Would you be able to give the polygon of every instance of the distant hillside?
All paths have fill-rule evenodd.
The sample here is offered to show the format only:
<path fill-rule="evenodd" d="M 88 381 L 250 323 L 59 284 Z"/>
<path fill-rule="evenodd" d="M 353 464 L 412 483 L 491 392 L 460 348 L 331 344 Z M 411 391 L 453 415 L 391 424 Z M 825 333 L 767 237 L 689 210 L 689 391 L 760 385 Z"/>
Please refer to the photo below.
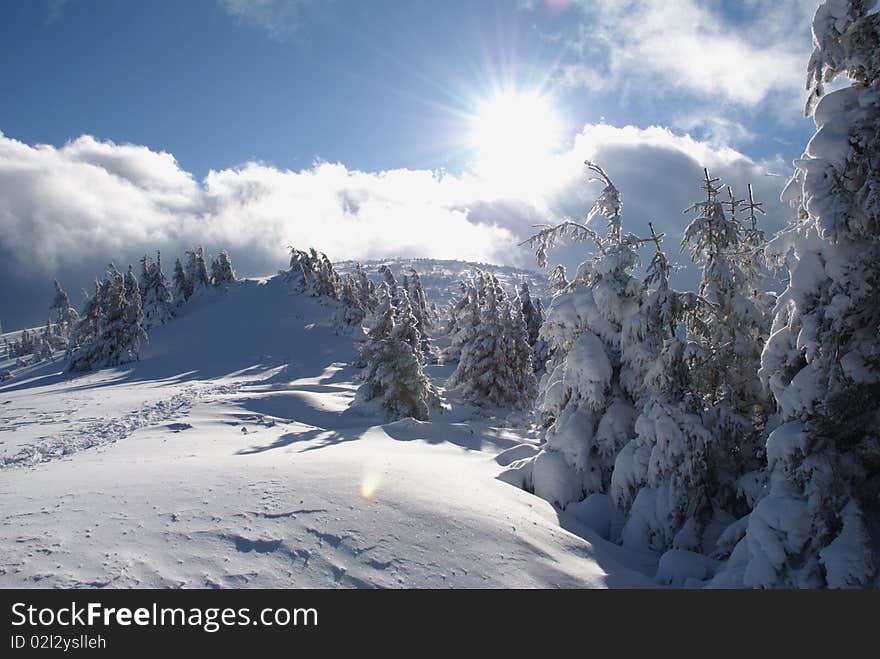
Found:
<path fill-rule="evenodd" d="M 498 278 L 508 293 L 513 293 L 522 281 L 528 282 L 532 297 L 540 297 L 546 306 L 551 298 L 547 274 L 515 267 L 453 260 L 444 260 L 421 258 L 401 259 L 403 258 L 365 261 L 360 262 L 371 278 L 376 281 L 379 268 L 383 265 L 388 265 L 399 280 L 413 268 L 418 272 L 429 299 L 440 305 L 448 303 L 458 294 L 458 281 L 478 269 L 491 273 Z M 342 261 L 334 264 L 340 271 L 350 273 L 353 269 L 355 261 Z"/>

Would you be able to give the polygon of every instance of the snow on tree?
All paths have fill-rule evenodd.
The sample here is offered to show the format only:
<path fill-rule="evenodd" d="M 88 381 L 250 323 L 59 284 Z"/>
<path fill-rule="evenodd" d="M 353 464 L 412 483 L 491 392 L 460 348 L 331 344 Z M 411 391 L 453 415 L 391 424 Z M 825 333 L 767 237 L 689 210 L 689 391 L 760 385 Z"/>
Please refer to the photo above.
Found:
<path fill-rule="evenodd" d="M 69 361 L 68 370 L 85 370 L 89 368 L 93 360 L 92 350 L 97 341 L 98 334 L 100 330 L 102 307 L 102 302 L 105 284 L 96 280 L 94 284 L 94 289 L 92 294 L 86 298 L 83 310 L 79 321 L 71 333 L 65 358 Z"/>
<path fill-rule="evenodd" d="M 465 400 L 476 405 L 488 405 L 524 409 L 534 399 L 536 384 L 527 337 L 527 330 L 519 307 L 512 306 L 496 277 L 492 276 L 486 281 L 484 298 L 481 304 L 478 288 L 468 295 L 468 302 L 475 305 L 470 311 L 471 321 L 466 328 L 467 340 L 462 342 L 458 366 L 446 383 L 449 388 L 460 392 Z"/>
<path fill-rule="evenodd" d="M 147 335 L 144 328 L 145 322 L 138 281 L 130 265 L 124 279 L 125 309 L 125 323 L 124 344 L 128 353 L 122 358 L 126 361 L 139 360 L 141 341 L 147 341 Z"/>
<path fill-rule="evenodd" d="M 548 358 L 546 342 L 539 337 L 539 330 L 545 319 L 543 305 L 540 299 L 532 300 L 527 281 L 522 281 L 518 290 L 515 304 L 519 305 L 528 333 L 528 342 L 532 350 L 532 360 L 536 372 L 542 370 Z"/>
<path fill-rule="evenodd" d="M 193 289 L 189 281 L 179 258 L 175 260 L 173 278 L 173 301 L 175 306 L 179 308 L 187 301 L 192 294 Z"/>
<path fill-rule="evenodd" d="M 230 258 L 227 252 L 223 249 L 211 263 L 211 283 L 214 287 L 218 287 L 226 285 L 235 281 L 236 277 Z"/>
<path fill-rule="evenodd" d="M 323 297 L 338 300 L 341 293 L 342 282 L 326 255 L 318 252 L 312 247 L 307 252 L 290 247 L 291 257 L 289 270 L 285 274 L 286 280 L 292 284 L 296 290 L 307 293 L 314 297 Z"/>
<path fill-rule="evenodd" d="M 778 299 L 771 334 L 762 356 L 760 374 L 774 395 L 783 422 L 767 439 L 766 452 L 770 476 L 769 491 L 749 517 L 745 536 L 732 554 L 727 570 L 740 570 L 744 584 L 755 587 L 877 587 L 880 552 L 877 541 L 880 450 L 880 242 L 880 16 L 873 12 L 875 0 L 831 0 L 821 3 L 813 19 L 814 51 L 808 67 L 809 111 L 817 127 L 782 197 L 798 207 L 799 222 L 773 239 L 767 247 L 768 256 L 788 265 L 790 283 Z M 845 72 L 849 85 L 825 95 L 823 86 Z"/>
<path fill-rule="evenodd" d="M 705 409 L 703 417 L 713 436 L 706 461 L 716 473 L 715 508 L 737 511 L 737 499 L 742 500 L 737 483 L 739 478 L 762 467 L 764 458 L 762 431 L 770 408 L 770 403 L 758 375 L 761 351 L 769 332 L 768 300 L 761 290 L 760 275 L 761 245 L 757 243 L 756 226 L 750 233 L 751 248 L 744 244 L 744 227 L 735 215 L 744 202 L 736 198 L 728 187 L 725 199 L 720 195 L 724 187 L 704 169 L 703 190 L 706 198 L 685 211 L 696 210 L 698 214 L 685 230 L 681 250 L 689 249 L 691 260 L 703 265 L 699 289 L 703 302 L 703 313 L 690 315 L 687 325 L 688 343 L 686 356 L 693 390 L 701 399 Z M 749 208 L 751 225 L 755 225 L 755 213 L 759 208 L 750 192 Z"/>
<path fill-rule="evenodd" d="M 421 338 L 421 345 L 420 350 L 425 361 L 429 363 L 436 362 L 436 356 L 434 352 L 429 332 L 434 325 L 437 319 L 424 291 L 419 273 L 411 267 L 409 277 L 404 276 L 404 284 L 402 290 L 406 292 Z"/>
<path fill-rule="evenodd" d="M 142 258 L 142 270 L 140 288 L 142 301 L 143 323 L 144 328 L 149 329 L 167 323 L 173 316 L 173 296 L 169 289 L 170 285 L 163 271 L 161 261 L 161 255 L 157 250 L 156 261 L 151 263 L 146 255 Z"/>
<path fill-rule="evenodd" d="M 346 274 L 341 278 L 340 289 L 341 316 L 340 319 L 343 324 L 347 326 L 360 327 L 366 316 L 367 310 L 364 305 L 358 280 L 353 276 Z"/>
<path fill-rule="evenodd" d="M 79 319 L 79 315 L 75 308 L 71 305 L 68 295 L 61 287 L 57 279 L 54 280 L 55 296 L 50 311 L 54 321 L 58 327 L 58 335 L 64 337 L 66 343 L 67 336 L 72 331 Z"/>
<path fill-rule="evenodd" d="M 625 546 L 640 550 L 664 551 L 670 549 L 705 551 L 703 536 L 708 525 L 719 514 L 718 495 L 720 478 L 712 458 L 713 434 L 704 426 L 702 400 L 690 392 L 691 384 L 686 359 L 686 343 L 680 330 L 687 317 L 700 311 L 701 301 L 694 293 L 682 293 L 669 288 L 669 278 L 672 268 L 660 245 L 660 238 L 649 224 L 656 249 L 645 276 L 638 310 L 624 320 L 621 339 L 622 360 L 629 365 L 625 372 L 635 379 L 626 385 L 640 411 L 634 423 L 634 436 L 617 455 L 611 479 L 610 494 L 615 505 L 627 517 L 619 538 Z M 722 523 L 732 521 L 729 513 L 722 517 Z"/>
<path fill-rule="evenodd" d="M 389 422 L 408 417 L 423 420 L 428 420 L 430 408 L 440 406 L 439 396 L 424 374 L 418 349 L 412 346 L 420 343 L 415 320 L 408 303 L 395 306 L 393 295 L 386 281 L 380 288 L 380 300 L 367 341 L 361 351 L 363 360 L 367 364 L 363 383 L 357 392 L 355 403 L 361 405 L 375 400 L 384 411 L 385 421 Z"/>
<path fill-rule="evenodd" d="M 556 226 L 545 228 L 525 242 L 535 248 L 538 266 L 546 265 L 547 251 L 566 235 L 577 241 L 592 240 L 598 251 L 581 264 L 574 279 L 557 278 L 559 287 L 540 332 L 552 355 L 541 383 L 537 406 L 546 427 L 544 444 L 540 453 L 531 459 L 514 464 L 508 478 L 561 508 L 592 493 L 607 493 L 616 456 L 633 435 L 633 423 L 637 415 L 632 392 L 624 385 L 638 380 L 626 371 L 631 367 L 621 356 L 621 330 L 628 317 L 638 310 L 642 284 L 631 275 L 638 262 L 637 247 L 644 241 L 632 235 L 622 233 L 620 195 L 608 176 L 599 166 L 587 161 L 586 166 L 605 186 L 583 223 L 567 220 Z M 598 214 L 607 219 L 606 237 L 601 237 L 587 225 Z"/>
<path fill-rule="evenodd" d="M 368 312 L 374 309 L 378 303 L 375 286 L 360 263 L 355 263 L 354 270 L 354 277 L 356 281 L 358 302 L 361 307 Z"/>
<path fill-rule="evenodd" d="M 95 294 L 87 301 L 83 314 L 71 341 L 68 370 L 77 371 L 119 365 L 139 359 L 140 343 L 147 338 L 143 328 L 143 318 L 138 281 L 130 267 L 124 276 L 112 263 L 103 281 L 96 286 Z"/>
<path fill-rule="evenodd" d="M 527 281 L 522 281 L 517 292 L 517 301 L 520 307 L 522 315 L 528 331 L 528 341 L 530 346 L 534 346 L 538 339 L 539 330 L 544 321 L 543 308 L 539 299 L 534 303 L 531 298 L 529 287 Z"/>
<path fill-rule="evenodd" d="M 397 293 L 398 285 L 393 273 L 387 265 L 383 264 L 378 271 L 384 283 L 388 285 L 390 292 L 394 297 Z"/>
<path fill-rule="evenodd" d="M 210 286 L 210 280 L 202 246 L 198 246 L 186 251 L 186 279 L 189 290 L 188 298 L 206 289 Z"/>
<path fill-rule="evenodd" d="M 488 275 L 478 270 L 460 283 L 460 297 L 451 303 L 447 331 L 450 336 L 450 344 L 443 353 L 445 361 L 458 361 L 464 346 L 473 342 L 478 334 L 479 329 L 481 310 L 486 296 L 486 283 Z"/>
<path fill-rule="evenodd" d="M 709 407 L 724 402 L 736 413 L 750 420 L 759 419 L 766 400 L 757 373 L 760 361 L 760 353 L 769 328 L 768 311 L 752 296 L 761 286 L 740 266 L 742 246 L 741 226 L 732 215 L 741 203 L 730 196 L 731 217 L 726 216 L 719 194 L 721 187 L 704 169 L 703 189 L 707 198 L 689 208 L 698 211 L 698 216 L 686 228 L 682 242 L 682 250 L 689 249 L 692 261 L 703 264 L 699 292 L 706 302 L 706 312 L 697 325 L 689 326 L 689 335 L 696 344 L 691 356 L 692 367 L 700 389 Z"/>

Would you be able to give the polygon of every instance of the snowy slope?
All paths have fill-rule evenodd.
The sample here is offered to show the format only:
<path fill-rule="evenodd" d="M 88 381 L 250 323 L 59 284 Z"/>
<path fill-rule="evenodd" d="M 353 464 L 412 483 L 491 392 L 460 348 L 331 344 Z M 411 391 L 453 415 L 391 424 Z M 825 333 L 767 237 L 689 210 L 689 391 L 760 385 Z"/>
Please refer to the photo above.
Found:
<path fill-rule="evenodd" d="M 653 558 L 624 552 L 572 519 L 562 519 L 546 502 L 495 479 L 505 464 L 534 450 L 530 440 L 458 406 L 426 423 L 407 420 L 385 425 L 347 409 L 358 383 L 356 370 L 348 365 L 355 353 L 352 338 L 336 334 L 326 320 L 332 312 L 313 299 L 289 292 L 278 277 L 265 281 L 241 281 L 226 293 L 213 293 L 193 303 L 182 317 L 155 331 L 138 365 L 72 377 L 59 373 L 59 362 L 31 368 L 0 387 L 0 496 L 4 502 L 0 532 L 0 586 L 219 587 L 613 587 L 652 586 Z M 449 368 L 433 367 L 439 385 Z"/>

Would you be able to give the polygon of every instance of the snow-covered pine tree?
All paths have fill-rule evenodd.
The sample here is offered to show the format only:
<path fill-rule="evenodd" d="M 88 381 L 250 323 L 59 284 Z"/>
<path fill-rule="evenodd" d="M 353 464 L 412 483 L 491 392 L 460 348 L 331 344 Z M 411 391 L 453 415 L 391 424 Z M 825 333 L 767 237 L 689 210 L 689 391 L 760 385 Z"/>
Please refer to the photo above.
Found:
<path fill-rule="evenodd" d="M 396 296 L 398 288 L 396 279 L 392 271 L 387 265 L 383 264 L 379 269 L 378 272 L 382 279 L 388 286 L 392 296 Z"/>
<path fill-rule="evenodd" d="M 123 357 L 124 361 L 136 361 L 140 359 L 140 347 L 142 341 L 146 341 L 148 337 L 144 328 L 145 324 L 142 302 L 142 298 L 137 278 L 130 265 L 124 279 L 125 309 L 125 325 L 124 342 L 128 354 Z"/>
<path fill-rule="evenodd" d="M 173 303 L 176 308 L 181 307 L 189 298 L 192 295 L 193 289 L 188 279 L 182 264 L 178 257 L 175 261 L 173 277 Z"/>
<path fill-rule="evenodd" d="M 114 265 L 110 263 L 105 280 L 105 285 L 102 297 L 102 313 L 100 330 L 94 352 L 95 360 L 88 367 L 100 366 L 113 366 L 130 360 L 127 345 L 128 332 L 127 321 L 127 302 L 125 286 L 125 278 Z"/>
<path fill-rule="evenodd" d="M 413 315 L 415 316 L 421 339 L 421 352 L 425 361 L 429 363 L 436 362 L 437 358 L 432 346 L 430 331 L 436 321 L 434 311 L 428 301 L 418 273 L 415 269 L 411 268 L 409 277 L 404 277 L 403 289 L 407 292 Z"/>
<path fill-rule="evenodd" d="M 68 350 L 69 360 L 68 369 L 73 371 L 88 370 L 95 367 L 99 368 L 127 363 L 138 359 L 141 341 L 147 339 L 143 327 L 143 319 L 139 287 L 132 268 L 124 276 L 113 264 L 109 265 L 105 279 L 96 286 L 95 294 L 89 298 Z"/>
<path fill-rule="evenodd" d="M 782 196 L 798 207 L 799 222 L 774 238 L 767 247 L 767 254 L 789 264 L 789 285 L 778 299 L 772 331 L 761 358 L 761 376 L 774 395 L 783 423 L 770 434 L 766 448 L 770 478 L 769 491 L 749 517 L 745 536 L 731 556 L 727 572 L 740 571 L 745 585 L 756 587 L 878 587 L 880 508 L 880 406 L 880 184 L 880 14 L 875 13 L 876 0 L 828 0 L 820 5 L 813 20 L 814 50 L 808 66 L 808 113 L 812 113 L 817 129 Z M 825 95 L 823 86 L 844 73 L 850 84 Z"/>
<path fill-rule="evenodd" d="M 340 280 L 340 287 L 341 321 L 345 326 L 360 328 L 366 316 L 366 310 L 363 305 L 358 280 L 348 274 L 344 274 Z"/>
<path fill-rule="evenodd" d="M 380 301 L 374 316 L 374 322 L 368 334 L 368 340 L 362 349 L 362 358 L 367 364 L 363 383 L 357 392 L 355 403 L 362 404 L 378 400 L 387 422 L 409 417 L 421 420 L 428 419 L 430 408 L 440 405 L 439 395 L 423 373 L 420 354 L 412 348 L 413 338 L 418 332 L 412 314 L 395 320 L 396 311 L 390 288 L 385 281 L 380 288 Z"/>
<path fill-rule="evenodd" d="M 517 292 L 516 303 L 520 308 L 528 333 L 528 342 L 532 349 L 532 359 L 535 372 L 542 370 L 548 358 L 546 341 L 539 338 L 539 330 L 545 319 L 543 305 L 540 298 L 533 301 L 526 281 L 522 281 Z"/>
<path fill-rule="evenodd" d="M 216 258 L 212 259 L 211 266 L 211 284 L 215 287 L 225 286 L 235 281 L 236 277 L 229 254 L 223 249 Z"/>
<path fill-rule="evenodd" d="M 527 337 L 527 331 L 519 308 L 512 309 L 509 299 L 495 276 L 488 278 L 484 302 L 474 314 L 479 323 L 469 328 L 469 340 L 462 344 L 458 366 L 446 383 L 449 388 L 460 392 L 465 400 L 476 405 L 488 405 L 523 409 L 534 399 L 536 384 Z M 478 292 L 472 298 L 479 303 Z"/>
<path fill-rule="evenodd" d="M 187 262 L 186 267 L 186 278 L 189 290 L 189 297 L 198 293 L 210 287 L 210 279 L 204 255 L 204 251 L 202 246 L 198 246 L 186 251 Z"/>
<path fill-rule="evenodd" d="M 628 365 L 626 372 L 636 379 L 627 385 L 639 410 L 634 426 L 635 434 L 617 456 L 611 478 L 610 496 L 626 519 L 619 539 L 624 545 L 635 549 L 661 551 L 672 549 L 706 551 L 713 538 L 704 543 L 705 532 L 712 520 L 720 515 L 723 526 L 734 518 L 724 507 L 717 505 L 718 475 L 712 460 L 712 434 L 703 424 L 701 398 L 690 393 L 691 384 L 685 357 L 685 341 L 680 330 L 688 315 L 698 315 L 702 302 L 696 294 L 674 291 L 669 285 L 671 266 L 651 225 L 652 237 L 657 248 L 646 271 L 639 308 L 623 322 L 621 342 L 622 358 Z"/>
<path fill-rule="evenodd" d="M 71 333 L 65 357 L 68 361 L 68 370 L 76 371 L 89 369 L 95 358 L 93 352 L 97 344 L 97 340 L 101 327 L 103 308 L 103 296 L 105 288 L 105 283 L 95 280 L 93 293 L 87 297 L 79 321 Z"/>
<path fill-rule="evenodd" d="M 627 372 L 628 362 L 621 359 L 621 330 L 628 317 L 637 311 L 642 284 L 631 275 L 638 262 L 637 248 L 643 240 L 622 232 L 620 194 L 602 167 L 587 161 L 586 166 L 605 186 L 583 223 L 567 220 L 556 226 L 545 228 L 525 242 L 535 248 L 538 267 L 546 265 L 547 253 L 565 234 L 577 241 L 592 240 L 598 251 L 582 263 L 572 281 L 556 276 L 558 290 L 540 332 L 552 354 L 539 390 L 538 409 L 547 428 L 541 452 L 532 459 L 515 464 L 509 478 L 560 508 L 582 499 L 590 493 L 607 493 L 613 467 L 619 451 L 633 435 L 633 424 L 637 414 L 632 394 L 624 384 L 637 380 Z M 606 237 L 601 237 L 587 225 L 597 214 L 607 219 Z"/>
<path fill-rule="evenodd" d="M 361 307 L 368 312 L 372 311 L 378 303 L 375 286 L 360 263 L 356 263 L 354 269 L 354 275 L 357 286 L 357 296 Z"/>
<path fill-rule="evenodd" d="M 485 300 L 486 284 L 486 275 L 478 270 L 460 282 L 460 297 L 451 304 L 449 315 L 450 319 L 447 331 L 450 337 L 450 343 L 444 352 L 444 360 L 448 362 L 459 361 L 463 346 L 471 344 L 477 335 L 480 322 L 481 309 Z"/>
<path fill-rule="evenodd" d="M 169 283 L 162 268 L 161 255 L 157 250 L 156 262 L 146 262 L 147 256 L 144 257 L 146 267 L 140 285 L 143 304 L 144 329 L 149 329 L 167 323 L 173 316 L 173 297 L 169 287 Z"/>
<path fill-rule="evenodd" d="M 56 330 L 55 334 L 58 338 L 59 343 L 58 347 L 66 347 L 67 341 L 69 336 L 79 319 L 79 315 L 75 308 L 71 305 L 68 295 L 61 287 L 57 279 L 54 282 L 55 294 L 53 302 L 50 308 L 50 312 L 56 326 Z M 59 345 L 63 342 L 64 345 Z"/>
<path fill-rule="evenodd" d="M 544 320 L 542 307 L 539 299 L 537 305 L 532 301 L 528 284 L 526 281 L 522 281 L 517 292 L 517 299 L 528 333 L 528 341 L 530 346 L 534 346 L 538 339 L 539 331 Z"/>
<path fill-rule="evenodd" d="M 718 493 L 718 499 L 727 499 L 725 508 L 732 508 L 737 497 L 737 478 L 760 468 L 763 463 L 763 445 L 761 433 L 770 405 L 758 375 L 761 351 L 769 331 L 769 317 L 755 265 L 742 266 L 758 258 L 758 253 L 743 244 L 743 228 L 734 215 L 742 203 L 728 190 L 726 202 L 719 199 L 723 186 L 704 169 L 703 190 L 707 198 L 690 207 L 699 214 L 686 228 L 682 242 L 682 250 L 689 249 L 691 260 L 703 265 L 699 289 L 705 311 L 699 316 L 692 314 L 687 325 L 689 342 L 687 356 L 694 393 L 702 397 L 706 421 L 714 437 L 710 448 L 715 454 L 706 459 L 719 470 L 717 487 L 727 488 L 726 493 Z"/>

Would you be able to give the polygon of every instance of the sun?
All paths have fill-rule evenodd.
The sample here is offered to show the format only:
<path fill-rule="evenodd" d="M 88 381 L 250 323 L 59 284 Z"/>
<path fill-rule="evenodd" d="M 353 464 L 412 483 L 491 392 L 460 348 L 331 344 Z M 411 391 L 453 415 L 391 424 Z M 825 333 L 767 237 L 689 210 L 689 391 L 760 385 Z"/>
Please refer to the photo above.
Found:
<path fill-rule="evenodd" d="M 477 156 L 477 168 L 485 173 L 498 174 L 520 170 L 529 163 L 533 165 L 551 154 L 559 141 L 561 129 L 560 122 L 548 98 L 536 93 L 506 92 L 498 95 L 479 106 L 472 121 L 471 145 Z"/>

